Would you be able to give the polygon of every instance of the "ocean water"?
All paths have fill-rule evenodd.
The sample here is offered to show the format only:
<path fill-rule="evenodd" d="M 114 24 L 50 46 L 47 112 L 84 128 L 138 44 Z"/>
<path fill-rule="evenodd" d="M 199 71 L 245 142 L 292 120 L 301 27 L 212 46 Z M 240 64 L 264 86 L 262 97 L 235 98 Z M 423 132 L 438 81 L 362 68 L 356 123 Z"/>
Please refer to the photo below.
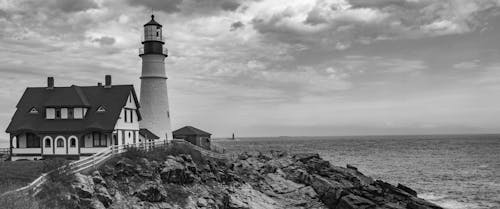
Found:
<path fill-rule="evenodd" d="M 329 160 L 332 164 L 342 166 L 349 164 L 355 165 L 363 174 L 395 184 L 400 183 L 410 186 L 418 192 L 418 196 L 448 209 L 489 209 L 500 208 L 500 135 L 424 135 L 422 136 L 360 136 L 338 137 L 286 137 L 264 138 L 243 138 L 235 141 L 229 140 L 216 140 L 217 143 L 225 147 L 229 152 L 246 151 L 285 150 L 289 152 L 315 152 L 320 154 L 324 159 Z"/>

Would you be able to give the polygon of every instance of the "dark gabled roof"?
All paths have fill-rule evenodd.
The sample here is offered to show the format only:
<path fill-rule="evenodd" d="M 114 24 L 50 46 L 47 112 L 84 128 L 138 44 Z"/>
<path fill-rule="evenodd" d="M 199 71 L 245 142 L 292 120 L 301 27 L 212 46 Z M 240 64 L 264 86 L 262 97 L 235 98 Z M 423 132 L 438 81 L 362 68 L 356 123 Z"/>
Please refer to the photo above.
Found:
<path fill-rule="evenodd" d="M 139 134 L 144 137 L 148 139 L 158 139 L 161 137 L 159 137 L 147 129 L 143 128 L 142 127 L 139 131 Z"/>
<path fill-rule="evenodd" d="M 151 15 L 151 20 L 143 26 L 152 25 L 154 25 L 162 27 L 163 26 L 154 20 L 154 15 Z"/>
<path fill-rule="evenodd" d="M 115 85 L 110 88 L 106 88 L 102 86 L 73 86 L 68 87 L 56 87 L 52 89 L 48 89 L 45 87 L 33 87 L 27 88 L 17 105 L 17 109 L 6 131 L 8 133 L 17 133 L 27 131 L 38 133 L 63 132 L 84 132 L 93 130 L 108 131 L 113 131 L 121 111 L 125 105 L 130 94 L 132 93 L 137 106 L 139 109 L 139 103 L 133 85 Z M 49 120 L 45 119 L 46 106 L 53 107 L 85 107 L 89 108 L 83 119 L 65 119 Z M 30 114 L 29 111 L 34 107 L 38 109 L 39 114 Z M 106 112 L 97 112 L 97 108 L 104 105 Z M 140 111 L 137 111 L 139 120 L 141 119 Z"/>
<path fill-rule="evenodd" d="M 174 131 L 173 132 L 174 137 L 177 136 L 210 136 L 211 134 L 202 130 L 196 128 L 191 126 L 186 126 L 184 127 Z"/>
<path fill-rule="evenodd" d="M 86 97 L 81 88 L 81 87 L 73 85 L 69 88 L 58 88 L 57 93 L 51 94 L 50 95 L 48 99 L 45 103 L 44 105 L 47 107 L 51 107 L 51 106 L 55 107 L 59 106 L 74 107 L 72 106 L 83 107 L 89 107 L 90 105 Z M 62 98 L 61 95 L 66 95 Z"/>

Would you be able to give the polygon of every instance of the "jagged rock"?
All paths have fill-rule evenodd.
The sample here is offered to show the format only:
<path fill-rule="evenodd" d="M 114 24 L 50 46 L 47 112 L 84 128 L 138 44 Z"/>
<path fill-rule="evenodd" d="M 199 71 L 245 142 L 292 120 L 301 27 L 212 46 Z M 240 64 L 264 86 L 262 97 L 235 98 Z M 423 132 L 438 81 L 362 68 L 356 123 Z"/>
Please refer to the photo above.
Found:
<path fill-rule="evenodd" d="M 100 184 L 96 184 L 94 189 L 95 193 L 95 197 L 107 208 L 108 207 L 112 204 L 113 200 L 113 199 L 104 186 Z"/>
<path fill-rule="evenodd" d="M 279 207 L 276 201 L 260 192 L 255 190 L 248 184 L 245 184 L 240 187 L 236 188 L 229 193 L 229 201 L 228 208 L 233 209 L 274 209 Z"/>
<path fill-rule="evenodd" d="M 147 182 L 139 188 L 133 195 L 137 197 L 141 200 L 143 201 L 154 202 L 161 202 L 165 200 L 167 196 L 167 193 L 163 187 L 155 182 Z"/>
<path fill-rule="evenodd" d="M 352 194 L 350 194 L 343 196 L 339 201 L 339 202 L 335 208 L 338 209 L 363 209 L 374 208 L 377 206 L 372 202 L 362 197 L 357 196 Z"/>
<path fill-rule="evenodd" d="M 106 183 L 100 174 L 100 172 L 98 171 L 94 171 L 92 174 L 92 179 L 95 185 L 96 184 L 101 184 L 105 185 Z"/>
<path fill-rule="evenodd" d="M 303 163 L 304 163 L 312 159 L 320 159 L 320 158 L 319 154 L 315 153 L 299 153 L 301 154 L 297 154 L 293 155 L 293 158 Z"/>
<path fill-rule="evenodd" d="M 75 181 L 73 185 L 72 185 L 75 189 L 78 196 L 78 197 L 83 198 L 91 198 L 94 192 L 94 188 L 93 190 L 94 185 L 93 182 L 90 177 L 78 173 L 76 174 L 75 175 Z"/>
<path fill-rule="evenodd" d="M 290 193 L 299 189 L 303 186 L 286 179 L 281 176 L 275 174 L 269 173 L 264 178 L 266 183 L 272 188 L 273 192 L 280 194 Z"/>
<path fill-rule="evenodd" d="M 356 170 L 354 171 L 358 171 L 358 168 L 352 165 L 348 164 L 347 163 L 346 168 Z"/>
<path fill-rule="evenodd" d="M 160 174 L 161 178 L 164 182 L 172 183 L 185 184 L 193 183 L 198 177 L 194 174 L 197 170 L 195 165 L 191 162 L 186 163 L 188 164 L 183 164 L 184 159 L 178 158 L 168 158 L 164 163 L 164 167 Z"/>
<path fill-rule="evenodd" d="M 398 188 L 416 197 L 417 196 L 417 192 L 414 190 L 404 185 L 400 184 L 398 184 L 397 187 Z"/>
<path fill-rule="evenodd" d="M 106 207 L 100 202 L 94 199 L 85 198 L 81 198 L 83 199 L 80 199 L 80 204 L 78 205 L 82 208 L 89 209 L 105 209 Z"/>
<path fill-rule="evenodd" d="M 197 202 L 197 206 L 200 207 L 207 207 L 208 205 L 208 201 L 204 198 L 198 198 Z"/>
<path fill-rule="evenodd" d="M 73 185 L 76 197 L 81 204 L 96 209 L 107 208 L 148 208 L 152 209 L 165 208 L 230 208 L 235 209 L 278 208 L 352 209 L 356 208 L 404 209 L 440 209 L 442 208 L 417 197 L 415 191 L 403 185 L 395 186 L 379 180 L 375 181 L 371 178 L 364 175 L 354 166 L 341 167 L 332 165 L 317 154 L 302 154 L 288 155 L 284 152 L 274 151 L 267 153 L 242 153 L 239 158 L 226 161 L 213 159 L 195 162 L 189 155 L 165 156 L 164 161 L 160 162 L 144 158 L 140 159 L 130 159 L 126 157 L 101 166 L 100 171 L 88 176 L 77 174 L 77 180 Z"/>

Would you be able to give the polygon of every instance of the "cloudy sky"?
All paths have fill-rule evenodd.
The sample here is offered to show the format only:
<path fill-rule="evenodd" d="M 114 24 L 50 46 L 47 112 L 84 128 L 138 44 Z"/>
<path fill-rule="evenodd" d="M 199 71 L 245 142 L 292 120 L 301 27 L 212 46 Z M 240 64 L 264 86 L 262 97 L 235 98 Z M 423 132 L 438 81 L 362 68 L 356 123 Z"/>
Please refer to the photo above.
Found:
<path fill-rule="evenodd" d="M 234 132 L 239 136 L 324 135 L 468 133 L 500 133 L 500 0 L 161 0 L 0 0 L 0 118 L 0 127 L 6 128 L 18 100 L 27 86 L 45 86 L 47 76 L 55 76 L 57 86 L 78 85 L 93 85 L 104 80 L 104 74 L 113 74 L 113 83 L 126 84 L 133 83 L 138 91 L 141 61 L 138 56 L 143 24 L 149 21 L 152 7 L 157 20 L 163 24 L 165 38 L 170 55 L 166 61 L 171 112 L 174 129 L 186 125 L 193 125 L 219 136 L 228 136 Z"/>

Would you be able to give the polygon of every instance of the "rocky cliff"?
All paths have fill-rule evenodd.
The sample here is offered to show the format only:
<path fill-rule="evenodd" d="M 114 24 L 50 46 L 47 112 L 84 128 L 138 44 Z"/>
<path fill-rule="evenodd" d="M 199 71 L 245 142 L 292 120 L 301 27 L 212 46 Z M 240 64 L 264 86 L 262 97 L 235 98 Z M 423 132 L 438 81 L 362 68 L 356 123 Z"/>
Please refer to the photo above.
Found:
<path fill-rule="evenodd" d="M 194 162 L 190 155 L 167 156 L 166 160 L 158 161 L 145 158 L 132 159 L 123 157 L 103 165 L 100 169 L 88 175 L 78 174 L 74 186 L 76 194 L 71 194 L 81 208 L 152 208 L 224 208 L 233 209 L 308 208 L 364 209 L 375 208 L 400 209 L 435 209 L 442 208 L 417 197 L 416 191 L 402 185 L 394 186 L 383 181 L 375 180 L 362 174 L 354 166 L 340 167 L 331 165 L 317 154 L 297 154 L 291 155 L 277 151 L 264 154 L 260 153 L 252 154 L 244 153 L 231 160 L 220 160 L 210 159 Z"/>

